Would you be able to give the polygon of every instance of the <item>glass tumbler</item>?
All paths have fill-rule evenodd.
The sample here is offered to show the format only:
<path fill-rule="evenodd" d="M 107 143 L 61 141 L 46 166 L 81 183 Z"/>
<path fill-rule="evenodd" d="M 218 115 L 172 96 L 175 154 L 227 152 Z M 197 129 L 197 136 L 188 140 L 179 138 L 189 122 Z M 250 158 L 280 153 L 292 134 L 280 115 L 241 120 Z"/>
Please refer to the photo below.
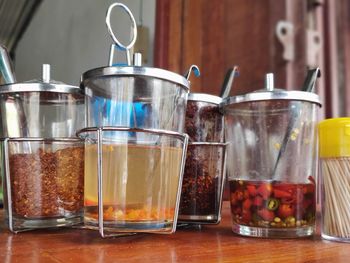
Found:
<path fill-rule="evenodd" d="M 101 235 L 105 236 L 120 232 L 132 233 L 136 232 L 171 233 L 175 232 L 179 205 L 182 179 L 187 141 L 187 136 L 178 133 L 166 131 L 156 131 L 131 128 L 108 127 L 103 128 L 86 128 L 78 133 L 85 138 L 85 165 L 84 222 L 87 227 L 93 229 L 99 229 Z"/>

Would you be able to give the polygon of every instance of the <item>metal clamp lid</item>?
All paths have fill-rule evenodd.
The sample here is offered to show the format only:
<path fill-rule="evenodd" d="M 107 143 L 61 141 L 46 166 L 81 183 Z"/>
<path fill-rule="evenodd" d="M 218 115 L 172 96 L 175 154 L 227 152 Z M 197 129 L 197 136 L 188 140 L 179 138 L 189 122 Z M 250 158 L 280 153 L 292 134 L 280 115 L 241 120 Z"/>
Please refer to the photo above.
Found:
<path fill-rule="evenodd" d="M 43 64 L 42 69 L 42 78 L 38 80 L 36 79 L 21 83 L 11 83 L 0 86 L 0 94 L 11 93 L 34 92 L 47 92 L 62 93 L 66 93 L 83 94 L 80 88 L 76 86 L 69 85 L 59 81 L 51 80 L 50 65 L 48 64 Z"/>

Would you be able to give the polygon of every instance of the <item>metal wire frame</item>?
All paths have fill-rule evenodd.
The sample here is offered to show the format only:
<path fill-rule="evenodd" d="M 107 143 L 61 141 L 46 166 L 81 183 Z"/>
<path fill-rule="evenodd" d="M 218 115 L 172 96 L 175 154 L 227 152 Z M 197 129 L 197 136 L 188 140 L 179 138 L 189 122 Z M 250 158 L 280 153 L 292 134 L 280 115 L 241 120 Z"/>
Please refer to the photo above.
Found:
<path fill-rule="evenodd" d="M 159 135 L 164 135 L 180 139 L 183 143 L 181 162 L 179 179 L 178 184 L 178 188 L 175 207 L 173 225 L 170 233 L 175 232 L 177 223 L 178 213 L 180 201 L 182 185 L 183 176 L 185 164 L 188 141 L 188 135 L 166 130 L 156 129 L 136 128 L 107 126 L 109 127 L 88 127 L 81 130 L 77 132 L 77 136 L 81 138 L 87 138 L 81 135 L 85 133 L 90 133 L 94 132 L 97 133 L 97 144 L 98 158 L 97 163 L 98 185 L 98 229 L 100 234 L 102 238 L 120 236 L 131 234 L 129 233 L 122 234 L 116 230 L 112 230 L 117 233 L 105 233 L 104 225 L 103 212 L 103 178 L 102 174 L 103 168 L 102 148 L 103 142 L 103 131 L 119 131 L 138 132 L 149 133 Z"/>
<path fill-rule="evenodd" d="M 77 138 L 53 138 L 33 137 L 7 137 L 9 138 L 0 139 L 0 141 L 4 141 L 4 153 L 5 169 L 4 174 L 5 172 L 6 184 L 6 196 L 7 204 L 8 222 L 8 226 L 10 231 L 14 233 L 17 233 L 33 229 L 35 228 L 30 228 L 21 230 L 17 230 L 14 228 L 13 219 L 12 197 L 12 193 L 10 177 L 9 153 L 9 148 L 8 146 L 9 142 L 13 141 L 28 142 L 42 141 L 46 143 L 47 142 L 83 142 L 81 139 Z"/>

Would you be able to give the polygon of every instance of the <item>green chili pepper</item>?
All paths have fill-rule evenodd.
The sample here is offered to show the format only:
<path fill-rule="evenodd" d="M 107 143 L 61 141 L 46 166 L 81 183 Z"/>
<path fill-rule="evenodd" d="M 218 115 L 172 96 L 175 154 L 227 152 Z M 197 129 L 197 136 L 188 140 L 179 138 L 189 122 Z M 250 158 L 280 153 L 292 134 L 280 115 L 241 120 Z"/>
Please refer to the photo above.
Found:
<path fill-rule="evenodd" d="M 274 211 L 279 207 L 280 201 L 274 198 L 268 198 L 268 199 L 266 203 L 266 208 L 271 211 Z"/>

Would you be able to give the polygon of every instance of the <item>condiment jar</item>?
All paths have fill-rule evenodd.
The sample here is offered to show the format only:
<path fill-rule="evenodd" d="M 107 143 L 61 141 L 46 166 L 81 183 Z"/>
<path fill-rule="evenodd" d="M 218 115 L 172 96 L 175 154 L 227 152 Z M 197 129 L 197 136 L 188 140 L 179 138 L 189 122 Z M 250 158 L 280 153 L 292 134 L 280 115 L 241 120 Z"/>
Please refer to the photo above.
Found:
<path fill-rule="evenodd" d="M 82 222 L 83 200 L 84 150 L 82 141 L 75 136 L 76 131 L 84 126 L 84 97 L 80 88 L 51 80 L 50 75 L 50 66 L 46 64 L 43 67 L 43 79 L 20 83 L 13 83 L 0 86 L 1 142 L 2 172 L 4 172 L 4 206 L 6 210 L 9 229 L 13 232 L 41 228 L 68 226 Z"/>
<path fill-rule="evenodd" d="M 273 74 L 267 74 L 266 89 L 225 99 L 221 105 L 225 116 L 225 135 L 228 145 L 227 170 L 230 189 L 230 196 L 233 230 L 237 234 L 248 236 L 280 238 L 286 238 L 308 236 L 314 234 L 315 222 L 315 185 L 316 167 L 318 158 L 316 149 L 317 143 L 316 123 L 317 109 L 321 104 L 317 95 L 311 92 L 274 89 L 273 84 Z"/>
<path fill-rule="evenodd" d="M 219 105 L 222 101 L 222 97 L 214 96 L 209 94 L 201 93 L 189 93 L 188 98 L 186 111 L 185 126 L 185 131 L 189 136 L 191 142 L 224 142 L 224 119 L 223 115 L 220 110 Z"/>
<path fill-rule="evenodd" d="M 184 163 L 188 137 L 184 132 L 184 121 L 189 85 L 189 80 L 180 75 L 166 70 L 141 66 L 141 54 L 134 54 L 132 65 L 130 50 L 136 38 L 136 24 L 130 11 L 124 4 L 116 3 L 110 6 L 107 12 L 107 25 L 113 42 L 108 66 L 87 71 L 82 76 L 81 86 L 86 95 L 86 107 L 87 127 L 79 132 L 80 137 L 85 138 L 85 186 L 84 223 L 86 227 L 99 230 L 102 237 L 124 232 L 174 233 L 176 226 Z M 115 7 L 119 7 L 128 13 L 132 21 L 133 39 L 128 46 L 124 46 L 118 41 L 110 27 L 110 18 L 111 10 Z M 114 48 L 126 51 L 128 60 L 127 65 L 112 64 Z"/>
<path fill-rule="evenodd" d="M 180 206 L 179 213 L 179 222 L 183 223 L 198 224 L 216 224 L 220 222 L 221 216 L 221 209 L 225 172 L 225 160 L 226 146 L 224 142 L 224 118 L 219 109 L 219 104 L 223 100 L 219 97 L 203 93 L 190 93 L 188 97 L 185 126 L 185 130 L 188 135 L 190 140 L 187 151 L 186 162 L 183 180 Z"/>
<path fill-rule="evenodd" d="M 320 170 L 321 194 L 320 198 L 322 211 L 321 216 L 321 232 L 322 238 L 333 241 L 350 242 L 350 208 L 349 204 L 350 196 L 350 118 L 337 118 L 324 120 L 319 123 L 319 140 Z"/>

